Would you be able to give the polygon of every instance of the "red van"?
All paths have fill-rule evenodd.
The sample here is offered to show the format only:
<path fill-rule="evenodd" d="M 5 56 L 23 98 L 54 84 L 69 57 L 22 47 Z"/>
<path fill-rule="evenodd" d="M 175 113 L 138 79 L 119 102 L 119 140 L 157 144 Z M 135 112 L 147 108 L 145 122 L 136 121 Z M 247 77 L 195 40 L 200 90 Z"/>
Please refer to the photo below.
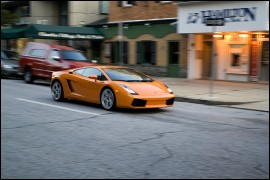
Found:
<path fill-rule="evenodd" d="M 61 70 L 74 68 L 92 65 L 96 65 L 95 63 L 91 63 L 82 52 L 73 48 L 65 46 L 51 44 L 47 44 L 34 42 L 29 42 L 26 47 L 19 61 L 19 68 L 20 74 L 23 74 L 26 83 L 32 83 L 34 79 L 51 79 L 52 72 Z"/>

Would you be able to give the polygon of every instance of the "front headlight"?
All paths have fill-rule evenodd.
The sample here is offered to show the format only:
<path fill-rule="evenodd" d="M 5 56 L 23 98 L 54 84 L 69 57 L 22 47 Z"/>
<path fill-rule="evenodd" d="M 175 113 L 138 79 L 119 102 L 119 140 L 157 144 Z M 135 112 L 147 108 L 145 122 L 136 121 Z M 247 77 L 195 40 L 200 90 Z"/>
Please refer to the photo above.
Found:
<path fill-rule="evenodd" d="M 120 86 L 124 89 L 129 93 L 133 95 L 137 95 L 139 94 L 129 88 L 125 85 L 121 84 L 117 84 Z"/>
<path fill-rule="evenodd" d="M 170 94 L 173 94 L 173 92 L 164 82 L 163 84 L 167 87 L 167 91 L 168 90 Z"/>
<path fill-rule="evenodd" d="M 2 67 L 6 69 L 12 69 L 12 66 L 8 65 L 3 65 Z"/>

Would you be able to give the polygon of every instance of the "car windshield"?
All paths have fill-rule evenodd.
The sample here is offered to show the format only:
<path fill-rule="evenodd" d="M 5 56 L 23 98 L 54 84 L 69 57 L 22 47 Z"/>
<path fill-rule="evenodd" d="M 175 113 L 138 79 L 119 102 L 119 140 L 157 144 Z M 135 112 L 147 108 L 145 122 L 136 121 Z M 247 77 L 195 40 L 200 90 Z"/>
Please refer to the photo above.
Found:
<path fill-rule="evenodd" d="M 142 73 L 129 68 L 105 68 L 103 69 L 110 78 L 111 80 L 116 81 L 136 82 L 149 82 L 154 81 L 151 78 Z"/>
<path fill-rule="evenodd" d="M 88 61 L 84 54 L 78 51 L 66 50 L 62 50 L 62 55 L 64 60 L 79 61 Z"/>
<path fill-rule="evenodd" d="M 19 56 L 19 54 L 18 53 L 13 51 L 1 50 L 1 60 L 2 58 L 5 59 L 11 59 L 18 60 Z"/>

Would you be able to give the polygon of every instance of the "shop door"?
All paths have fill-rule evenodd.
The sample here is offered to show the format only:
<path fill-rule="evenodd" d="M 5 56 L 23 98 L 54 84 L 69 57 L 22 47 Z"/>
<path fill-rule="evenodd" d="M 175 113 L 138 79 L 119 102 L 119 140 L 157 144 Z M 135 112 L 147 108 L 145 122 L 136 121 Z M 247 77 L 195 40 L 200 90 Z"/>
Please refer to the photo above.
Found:
<path fill-rule="evenodd" d="M 121 63 L 128 64 L 128 42 L 124 41 L 121 44 L 121 54 L 120 53 L 120 46 L 119 42 L 113 42 L 111 48 L 111 54 L 112 52 L 111 58 L 111 62 L 115 64 L 119 64 L 121 60 Z M 122 56 L 121 58 L 120 55 Z"/>
<path fill-rule="evenodd" d="M 203 45 L 203 53 L 202 70 L 202 79 L 209 79 L 211 75 L 211 65 L 210 67 L 211 60 L 212 44 L 212 42 L 210 41 L 205 41 Z"/>
<path fill-rule="evenodd" d="M 115 64 L 119 63 L 120 56 L 119 55 L 119 42 L 113 42 L 111 48 L 111 63 Z"/>
<path fill-rule="evenodd" d="M 179 65 L 179 42 L 173 42 L 173 41 L 168 43 L 168 61 L 169 59 L 168 67 L 168 76 L 171 77 L 179 77 L 179 68 L 180 70 Z"/>
<path fill-rule="evenodd" d="M 261 69 L 260 80 L 263 81 L 269 81 L 269 41 L 263 41 L 262 48 L 262 54 L 261 58 L 262 56 L 261 63 Z"/>
<path fill-rule="evenodd" d="M 91 61 L 92 60 L 96 60 L 99 64 L 101 61 L 101 41 L 91 41 L 92 53 Z"/>

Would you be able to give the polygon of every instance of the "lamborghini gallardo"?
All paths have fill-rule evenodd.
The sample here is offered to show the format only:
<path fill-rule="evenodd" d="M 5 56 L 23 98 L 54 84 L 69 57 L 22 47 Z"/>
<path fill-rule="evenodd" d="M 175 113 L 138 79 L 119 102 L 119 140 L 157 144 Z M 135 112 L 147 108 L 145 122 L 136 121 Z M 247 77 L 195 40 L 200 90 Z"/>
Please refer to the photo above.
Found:
<path fill-rule="evenodd" d="M 175 96 L 172 90 L 162 82 L 154 79 L 143 73 L 131 68 L 119 66 L 88 66 L 84 67 L 54 72 L 53 72 L 51 80 L 51 90 L 52 98 L 56 101 L 62 101 L 68 99 L 73 99 L 101 105 L 105 110 L 112 110 L 118 108 L 132 108 L 136 109 L 151 108 L 161 108 L 173 106 Z"/>

